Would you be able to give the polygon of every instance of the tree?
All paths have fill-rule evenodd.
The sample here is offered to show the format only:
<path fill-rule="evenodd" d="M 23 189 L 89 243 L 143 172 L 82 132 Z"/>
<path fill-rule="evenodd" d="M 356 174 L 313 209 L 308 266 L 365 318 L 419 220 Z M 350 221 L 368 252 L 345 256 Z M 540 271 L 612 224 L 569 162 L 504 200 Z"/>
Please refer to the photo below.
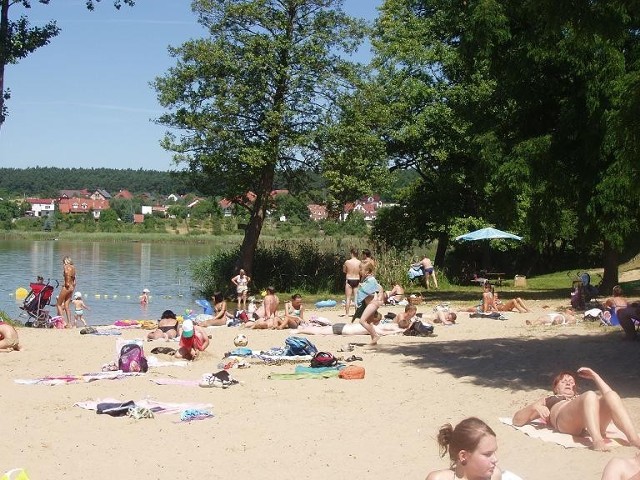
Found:
<path fill-rule="evenodd" d="M 422 179 L 400 198 L 400 212 L 407 221 L 407 233 L 420 232 L 416 219 L 422 218 L 424 234 L 440 233 L 444 238 L 457 217 L 474 217 L 525 234 L 528 243 L 547 256 L 561 251 L 585 255 L 598 247 L 603 254 L 607 287 L 617 279 L 617 255 L 627 250 L 637 237 L 640 202 L 631 182 L 638 177 L 637 149 L 638 71 L 640 67 L 639 30 L 640 14 L 638 2 L 569 2 L 492 0 L 453 2 L 442 0 L 385 0 L 372 42 L 376 50 L 374 61 L 378 74 L 369 88 L 381 91 L 377 108 L 391 110 L 380 134 L 385 140 L 392 167 L 417 169 Z"/>
<path fill-rule="evenodd" d="M 31 8 L 32 0 L 0 0 L 0 129 L 6 118 L 7 112 L 5 101 L 10 98 L 10 91 L 4 87 L 4 72 L 7 65 L 16 63 L 26 57 L 37 49 L 50 43 L 51 39 L 58 35 L 60 30 L 54 21 L 49 22 L 42 27 L 31 27 L 27 17 L 23 15 L 16 21 L 10 21 L 9 12 L 11 6 L 20 5 L 26 9 Z M 134 5 L 135 0 L 113 0 L 115 8 L 120 9 L 123 4 Z M 85 0 L 87 10 L 94 10 L 96 4 L 102 0 Z M 49 4 L 51 0 L 36 0 L 42 4 Z"/>
<path fill-rule="evenodd" d="M 249 217 L 238 261 L 250 273 L 257 244 L 271 199 L 276 171 L 291 172 L 318 166 L 318 152 L 313 148 L 318 129 L 330 114 L 338 94 L 350 88 L 356 73 L 354 65 L 340 56 L 341 52 L 352 53 L 365 34 L 365 25 L 347 16 L 341 8 L 342 0 L 196 0 L 192 6 L 201 23 L 208 31 L 209 37 L 190 41 L 170 51 L 178 60 L 177 65 L 154 82 L 161 105 L 170 110 L 158 119 L 161 124 L 183 132 L 181 136 L 168 132 L 163 142 L 164 148 L 174 152 L 175 162 L 186 164 L 194 182 L 203 193 L 227 198 L 248 211 Z"/>

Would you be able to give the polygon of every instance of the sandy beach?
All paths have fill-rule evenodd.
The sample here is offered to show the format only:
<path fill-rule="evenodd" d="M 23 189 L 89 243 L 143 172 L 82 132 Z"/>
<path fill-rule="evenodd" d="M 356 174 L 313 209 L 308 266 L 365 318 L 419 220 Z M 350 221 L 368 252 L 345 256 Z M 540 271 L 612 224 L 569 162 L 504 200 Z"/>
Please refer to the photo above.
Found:
<path fill-rule="evenodd" d="M 356 343 L 354 354 L 363 358 L 365 380 L 319 379 L 269 379 L 270 373 L 292 373 L 295 366 L 252 363 L 250 368 L 228 370 L 241 383 L 226 389 L 201 387 L 185 384 L 157 385 L 152 379 L 198 381 L 203 373 L 216 372 L 225 352 L 231 350 L 239 328 L 210 328 L 211 346 L 199 359 L 184 366 L 171 365 L 151 368 L 145 375 L 114 380 L 79 382 L 53 386 L 17 384 L 16 380 L 99 372 L 102 365 L 114 359 L 116 338 L 145 338 L 146 330 L 123 330 L 121 336 L 80 335 L 78 330 L 18 329 L 24 351 L 0 355 L 3 373 L 0 377 L 0 473 L 19 466 L 26 469 L 31 479 L 163 479 L 186 478 L 322 479 L 423 479 L 432 469 L 447 468 L 449 459 L 439 457 L 435 434 L 443 422 L 456 423 L 468 416 L 479 416 L 497 433 L 499 466 L 527 479 L 598 479 L 609 458 L 636 454 L 633 447 L 621 446 L 604 453 L 582 448 L 569 448 L 530 437 L 498 421 L 548 392 L 552 376 L 560 370 L 589 366 L 596 370 L 622 397 L 636 425 L 640 426 L 639 344 L 622 341 L 622 330 L 587 324 L 573 326 L 531 327 L 524 320 L 536 318 L 558 302 L 531 301 L 532 314 L 510 313 L 505 321 L 472 318 L 461 312 L 456 326 L 436 326 L 433 337 L 386 336 L 375 346 L 368 346 L 369 337 L 308 336 L 319 350 L 350 356 L 337 351 L 346 343 Z M 73 405 L 78 402 L 106 399 L 210 404 L 214 418 L 182 423 L 179 414 L 157 414 L 154 419 L 115 418 Z M 258 351 L 281 345 L 293 331 L 248 331 L 249 347 Z M 306 312 L 307 318 L 314 314 L 340 322 L 337 309 Z M 147 357 L 155 346 L 175 347 L 176 343 L 144 342 Z M 417 308 L 429 319 L 436 302 L 431 301 Z M 402 307 L 383 307 L 380 312 L 399 312 Z M 583 390 L 593 387 L 584 379 L 580 384 Z M 171 361 L 172 357 L 157 355 L 158 360 Z"/>

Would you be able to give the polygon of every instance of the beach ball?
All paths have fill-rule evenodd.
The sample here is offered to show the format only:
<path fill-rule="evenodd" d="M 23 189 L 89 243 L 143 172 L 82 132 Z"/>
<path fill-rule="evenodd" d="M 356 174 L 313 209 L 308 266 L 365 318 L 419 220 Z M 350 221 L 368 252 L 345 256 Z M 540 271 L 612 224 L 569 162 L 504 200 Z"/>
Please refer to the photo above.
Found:
<path fill-rule="evenodd" d="M 21 287 L 20 287 L 16 289 L 15 294 L 16 299 L 21 301 L 25 299 L 27 297 L 28 293 L 28 292 L 25 288 Z"/>
<path fill-rule="evenodd" d="M 243 347 L 247 346 L 248 342 L 248 338 L 247 336 L 243 334 L 238 334 L 234 339 L 234 345 L 237 347 Z"/>

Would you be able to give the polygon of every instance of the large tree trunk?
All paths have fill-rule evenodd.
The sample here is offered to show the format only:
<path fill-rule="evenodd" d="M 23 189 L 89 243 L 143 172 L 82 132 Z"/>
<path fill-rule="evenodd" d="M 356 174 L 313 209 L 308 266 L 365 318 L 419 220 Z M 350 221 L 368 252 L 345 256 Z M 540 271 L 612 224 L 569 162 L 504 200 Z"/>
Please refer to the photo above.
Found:
<path fill-rule="evenodd" d="M 434 265 L 442 267 L 444 265 L 446 250 L 448 246 L 449 238 L 448 234 L 441 232 L 439 235 L 437 248 L 434 260 Z"/>
<path fill-rule="evenodd" d="M 253 271 L 253 266 L 255 253 L 268 208 L 275 175 L 275 167 L 271 166 L 266 168 L 261 176 L 259 192 L 256 192 L 256 198 L 251 213 L 250 219 L 245 232 L 239 258 L 236 264 L 237 269 L 241 268 L 245 270 L 248 275 L 252 277 Z"/>
<path fill-rule="evenodd" d="M 604 244 L 603 256 L 604 266 L 604 271 L 602 281 L 600 288 L 600 295 L 606 294 L 606 292 L 610 292 L 613 287 L 618 284 L 619 253 L 619 252 L 612 248 L 609 242 L 605 241 Z"/>
<path fill-rule="evenodd" d="M 8 13 L 10 4 L 9 3 L 10 0 L 0 0 L 0 79 L 0 129 L 5 121 L 4 110 L 5 112 L 4 105 L 5 100 L 4 93 L 4 76 L 5 66 L 8 60 L 10 48 L 9 25 Z"/>

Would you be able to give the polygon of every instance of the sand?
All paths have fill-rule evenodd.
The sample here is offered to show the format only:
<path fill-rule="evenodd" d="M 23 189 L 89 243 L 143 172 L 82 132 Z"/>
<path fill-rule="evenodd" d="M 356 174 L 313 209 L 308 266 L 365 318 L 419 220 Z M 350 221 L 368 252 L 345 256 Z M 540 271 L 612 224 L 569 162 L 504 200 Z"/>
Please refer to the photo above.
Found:
<path fill-rule="evenodd" d="M 536 318 L 550 302 L 532 301 L 533 314 L 510 313 L 506 321 L 475 319 L 462 312 L 455 327 L 436 326 L 435 335 L 428 338 L 395 336 L 383 338 L 375 348 L 367 345 L 368 337 L 309 336 L 318 349 L 341 355 L 338 348 L 349 342 L 357 344 L 353 353 L 364 358 L 365 380 L 322 379 L 286 380 L 268 379 L 269 373 L 293 373 L 294 365 L 271 366 L 259 364 L 229 372 L 242 383 L 227 389 L 154 384 L 150 378 L 198 380 L 203 373 L 218 371 L 223 353 L 233 348 L 232 340 L 239 328 L 211 328 L 212 342 L 208 351 L 186 367 L 172 366 L 153 368 L 145 376 L 53 386 L 15 384 L 15 380 L 94 372 L 113 359 L 117 337 L 80 335 L 78 330 L 19 329 L 24 351 L 0 355 L 3 373 L 0 377 L 0 472 L 23 466 L 32 479 L 139 479 L 211 478 L 296 479 L 421 479 L 431 470 L 448 467 L 448 460 L 439 457 L 434 435 L 443 422 L 455 423 L 472 414 L 485 420 L 497 433 L 499 465 L 527 479 L 598 479 L 609 458 L 636 454 L 632 447 L 619 447 L 607 453 L 565 448 L 527 436 L 497 420 L 545 394 L 555 371 L 591 366 L 620 393 L 636 425 L 640 425 L 640 385 L 637 380 L 640 344 L 622 341 L 622 331 L 588 324 L 556 327 L 527 327 L 524 320 Z M 156 415 L 155 419 L 114 418 L 77 407 L 75 403 L 109 397 L 124 401 L 150 399 L 167 402 L 211 403 L 215 418 L 188 423 L 180 422 L 178 414 Z M 281 346 L 292 331 L 248 331 L 249 345 L 253 350 Z M 306 312 L 307 317 L 315 313 L 338 322 L 339 309 Z M 124 330 L 122 338 L 143 338 L 147 333 L 142 330 Z M 154 346 L 176 346 L 162 341 L 144 343 L 147 355 Z M 427 317 L 436 302 L 418 307 Z M 384 307 L 381 312 L 400 311 L 400 307 Z"/>

